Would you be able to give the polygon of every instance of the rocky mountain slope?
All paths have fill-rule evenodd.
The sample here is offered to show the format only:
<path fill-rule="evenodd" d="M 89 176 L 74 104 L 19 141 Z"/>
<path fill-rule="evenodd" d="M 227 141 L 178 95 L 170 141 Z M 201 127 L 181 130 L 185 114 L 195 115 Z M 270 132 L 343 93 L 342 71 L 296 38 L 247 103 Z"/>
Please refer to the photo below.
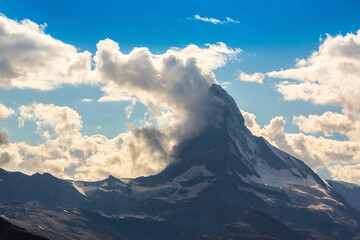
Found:
<path fill-rule="evenodd" d="M 17 226 L 0 217 L 0 240 L 48 240 L 48 239 L 39 235 L 34 234 L 27 231 L 23 228 Z"/>

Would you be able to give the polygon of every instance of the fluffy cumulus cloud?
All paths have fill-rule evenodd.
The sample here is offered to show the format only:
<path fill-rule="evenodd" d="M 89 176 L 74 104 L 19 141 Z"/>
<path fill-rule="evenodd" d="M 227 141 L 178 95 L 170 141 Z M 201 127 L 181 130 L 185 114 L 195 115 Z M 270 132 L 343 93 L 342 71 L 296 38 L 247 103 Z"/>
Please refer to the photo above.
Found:
<path fill-rule="evenodd" d="M 79 115 L 76 111 L 68 107 L 55 106 L 52 104 L 47 105 L 34 103 L 28 106 L 23 106 L 19 107 L 19 126 L 22 127 L 24 126 L 26 120 L 36 121 L 35 122 L 37 126 L 37 131 L 47 138 L 51 137 L 49 131 L 44 131 L 48 126 L 54 133 L 58 137 L 62 137 L 70 139 L 72 138 L 76 138 L 82 125 L 81 117 Z"/>
<path fill-rule="evenodd" d="M 356 184 L 360 184 L 360 164 L 342 165 L 344 164 L 337 164 L 335 165 L 328 168 L 328 169 L 334 179 L 339 180 L 356 183 Z"/>
<path fill-rule="evenodd" d="M 241 71 L 239 71 L 237 79 L 242 81 L 251 82 L 256 82 L 261 84 L 265 78 L 265 74 L 263 73 L 259 73 L 247 74 Z"/>
<path fill-rule="evenodd" d="M 4 106 L 4 105 L 0 103 L 0 120 L 1 118 L 5 119 L 9 117 L 11 115 L 15 113 L 15 112 L 12 108 Z"/>
<path fill-rule="evenodd" d="M 86 75 L 91 70 L 91 55 L 88 51 L 83 52 L 79 52 L 74 46 L 67 44 L 53 38 L 44 32 L 45 25 L 39 25 L 29 20 L 25 19 L 19 22 L 8 18 L 4 15 L 0 15 L 0 87 L 11 88 L 30 88 L 44 90 L 50 90 L 62 84 L 74 84 L 83 82 Z"/>
<path fill-rule="evenodd" d="M 0 132 L 0 144 L 2 145 L 0 155 L 0 166 L 10 170 L 20 170 L 27 173 L 31 173 L 39 171 L 51 173 L 58 177 L 65 178 L 71 178 L 87 180 L 103 179 L 110 174 L 119 177 L 133 177 L 157 173 L 168 165 L 171 158 L 168 157 L 168 153 L 171 147 L 167 138 L 160 130 L 154 127 L 143 127 L 139 128 L 133 127 L 129 132 L 120 134 L 113 139 L 109 139 L 102 135 L 84 136 L 80 133 L 82 126 L 81 116 L 74 110 L 68 107 L 63 107 L 47 104 L 36 103 L 26 106 L 19 107 L 19 123 L 22 127 L 28 121 L 34 121 L 37 126 L 37 133 L 45 138 L 44 143 L 33 146 L 24 142 L 14 143 L 10 143 L 6 132 Z"/>
<path fill-rule="evenodd" d="M 320 46 L 318 50 L 313 52 L 309 58 L 298 60 L 297 68 L 289 69 L 267 73 L 268 76 L 275 78 L 291 79 L 294 81 L 283 81 L 278 84 L 278 89 L 284 96 L 285 100 L 308 100 L 321 105 L 329 104 L 336 105 L 343 107 L 345 112 L 350 114 L 359 109 L 360 105 L 358 100 L 360 96 L 360 30 L 356 33 L 350 33 L 344 36 L 340 35 L 334 37 L 329 35 L 325 39 Z"/>
<path fill-rule="evenodd" d="M 324 132 L 325 136 L 332 136 L 334 132 L 340 133 L 346 135 L 351 139 L 360 139 L 359 136 L 360 132 L 356 130 L 359 126 L 356 126 L 360 121 L 353 122 L 354 119 L 350 119 L 348 116 L 341 114 L 328 111 L 321 115 L 313 115 L 311 114 L 306 117 L 301 115 L 299 116 L 295 116 L 293 123 L 298 126 L 301 131 L 308 133 L 315 134 L 319 132 Z"/>

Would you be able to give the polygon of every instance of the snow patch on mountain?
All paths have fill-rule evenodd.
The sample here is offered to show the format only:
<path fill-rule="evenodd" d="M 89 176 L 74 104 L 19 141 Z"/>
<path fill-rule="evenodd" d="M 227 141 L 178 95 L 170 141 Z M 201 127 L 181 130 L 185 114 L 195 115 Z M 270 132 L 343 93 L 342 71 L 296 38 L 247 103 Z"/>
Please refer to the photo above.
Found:
<path fill-rule="evenodd" d="M 243 176 L 239 174 L 238 175 L 243 181 L 252 184 L 258 184 L 266 186 L 277 187 L 277 188 L 282 187 L 287 187 L 293 185 L 311 186 L 318 184 L 313 177 L 309 175 L 305 178 L 302 178 L 295 175 L 292 173 L 298 171 L 295 169 L 291 169 L 291 171 L 288 169 L 282 169 L 278 170 L 271 167 L 267 164 L 263 162 L 259 161 L 256 166 L 256 170 L 260 177 L 254 176 Z"/>
<path fill-rule="evenodd" d="M 202 166 L 194 166 L 181 175 L 175 178 L 174 181 L 175 182 L 183 182 L 187 181 L 200 177 L 210 177 L 215 175 L 209 171 L 204 165 L 200 165 Z"/>
<path fill-rule="evenodd" d="M 86 186 L 81 182 L 74 182 L 73 180 L 72 185 L 79 193 L 80 193 L 85 196 L 87 196 L 92 192 L 100 188 L 96 186 Z"/>
<path fill-rule="evenodd" d="M 342 181 L 338 180 L 333 180 L 331 181 L 336 182 L 343 185 L 348 188 L 353 189 L 360 188 L 360 185 L 359 185 L 352 183 Z"/>
<path fill-rule="evenodd" d="M 199 193 L 209 186 L 215 180 L 214 176 L 216 175 L 210 172 L 205 166 L 202 165 L 198 166 L 193 166 L 185 172 L 177 177 L 172 181 L 162 185 L 153 186 L 149 187 L 145 187 L 140 185 L 132 185 L 132 195 L 138 200 L 150 199 L 151 198 L 169 202 L 174 203 L 178 201 L 182 201 L 191 199 L 197 197 Z"/>
<path fill-rule="evenodd" d="M 310 209 L 311 209 L 319 211 L 319 210 L 324 211 L 334 211 L 334 209 L 328 205 L 322 204 L 320 204 L 316 205 L 312 204 L 307 207 Z"/>
<path fill-rule="evenodd" d="M 206 180 L 205 182 L 201 182 L 193 185 L 189 187 L 184 187 L 180 185 L 177 185 L 178 187 L 174 193 L 168 196 L 160 197 L 155 197 L 153 198 L 172 203 L 175 203 L 181 201 L 185 201 L 198 197 L 199 193 L 212 184 L 212 181 Z"/>

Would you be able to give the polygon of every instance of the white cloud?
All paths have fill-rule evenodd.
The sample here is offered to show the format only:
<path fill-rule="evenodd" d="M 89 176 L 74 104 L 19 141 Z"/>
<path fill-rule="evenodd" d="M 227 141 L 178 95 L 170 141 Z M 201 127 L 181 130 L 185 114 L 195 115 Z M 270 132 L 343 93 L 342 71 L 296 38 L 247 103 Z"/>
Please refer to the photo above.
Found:
<path fill-rule="evenodd" d="M 128 105 L 125 109 L 125 112 L 127 116 L 127 119 L 130 119 L 131 116 L 135 105 L 137 103 L 135 102 L 137 101 L 133 100 L 132 104 Z"/>
<path fill-rule="evenodd" d="M 55 106 L 51 104 L 46 104 L 35 103 L 28 106 L 21 106 L 19 109 L 20 113 L 19 122 L 20 126 L 26 121 L 34 121 L 37 125 L 37 133 L 43 136 L 45 132 L 55 132 L 51 138 L 46 138 L 44 143 L 34 146 L 28 144 L 24 142 L 14 143 L 10 143 L 6 132 L 0 132 L 0 140 L 2 145 L 0 155 L 0 167 L 15 171 L 21 171 L 29 174 L 40 171 L 44 172 L 48 172 L 60 178 L 69 178 L 87 180 L 97 180 L 105 178 L 110 174 L 119 177 L 135 177 L 145 175 L 155 174 L 165 168 L 171 160 L 167 155 L 171 147 L 167 138 L 160 130 L 154 127 L 132 127 L 129 132 L 120 134 L 113 139 L 109 139 L 102 135 L 84 136 L 80 133 L 82 126 L 81 116 L 74 110 L 68 107 Z"/>
<path fill-rule="evenodd" d="M 194 19 L 201 21 L 208 22 L 214 24 L 222 24 L 231 23 L 238 24 L 241 23 L 237 20 L 235 20 L 229 17 L 226 17 L 226 20 L 221 20 L 214 18 L 202 17 L 197 14 L 195 16 L 194 14 Z"/>
<path fill-rule="evenodd" d="M 81 134 L 82 124 L 81 116 L 73 109 L 66 106 L 56 106 L 52 104 L 35 103 L 19 107 L 19 114 L 18 119 L 20 128 L 28 121 L 34 121 L 37 127 L 36 133 L 44 137 L 44 143 L 34 146 L 28 144 L 24 142 L 6 144 L 2 151 L 0 166 L 9 170 L 20 170 L 26 173 L 33 173 L 38 171 L 49 172 L 57 177 L 87 180 L 96 180 L 104 178 L 110 174 L 119 177 L 133 177 L 154 174 L 162 170 L 172 161 L 169 155 L 171 148 L 179 141 L 198 133 L 206 126 L 208 115 L 210 115 L 214 104 L 208 97 L 209 86 L 216 81 L 212 70 L 222 66 L 228 61 L 236 57 L 240 50 L 232 49 L 221 43 L 209 45 L 202 49 L 195 45 L 190 45 L 182 49 L 172 48 L 163 54 L 155 55 L 145 48 L 136 48 L 128 54 L 121 53 L 117 44 L 110 40 L 99 41 L 97 53 L 94 58 L 95 68 L 89 76 L 93 82 L 97 82 L 106 94 L 97 101 L 130 101 L 131 105 L 125 108 L 129 118 L 137 101 L 143 103 L 149 110 L 144 118 L 143 127 L 130 126 L 130 132 L 121 133 L 113 139 L 109 139 L 101 135 L 85 136 Z M 155 122 L 156 127 L 152 126 L 151 122 Z"/>
<path fill-rule="evenodd" d="M 337 164 L 333 166 L 327 168 L 331 174 L 333 178 L 333 179 L 338 180 L 360 184 L 360 162 L 359 164 L 351 165 L 345 165 Z"/>
<path fill-rule="evenodd" d="M 57 137 L 68 139 L 75 138 L 80 134 L 79 131 L 82 127 L 82 121 L 80 115 L 74 110 L 68 107 L 55 106 L 52 104 L 47 105 L 39 103 L 35 103 L 27 106 L 19 106 L 19 115 L 18 119 L 20 128 L 23 127 L 26 120 L 36 121 L 35 122 L 37 126 L 37 130 L 40 133 L 46 132 L 45 133 L 47 137 L 49 133 L 48 131 L 43 131 L 47 127 L 49 127 L 53 130 Z"/>
<path fill-rule="evenodd" d="M 341 106 L 346 113 L 359 110 L 360 104 L 358 100 L 360 96 L 360 30 L 356 33 L 350 33 L 344 36 L 340 35 L 333 37 L 329 35 L 320 46 L 318 50 L 313 52 L 309 58 L 298 60 L 297 67 L 292 69 L 270 72 L 266 74 L 270 77 L 284 79 L 292 79 L 296 81 L 286 81 L 278 83 L 278 91 L 284 95 L 285 100 L 302 100 L 311 101 L 316 104 L 324 105 L 328 104 Z"/>
<path fill-rule="evenodd" d="M 233 18 L 227 17 L 226 16 L 226 21 L 229 23 L 236 23 L 236 24 L 240 23 L 240 21 L 232 19 Z"/>
<path fill-rule="evenodd" d="M 97 66 L 102 63 L 99 54 L 105 51 L 112 63 L 118 62 L 119 66 L 123 64 L 136 69 L 129 70 L 115 65 L 107 64 L 106 67 L 111 69 L 102 69 L 96 68 L 92 75 L 92 81 L 97 82 L 102 80 L 105 85 L 101 88 L 105 95 L 98 100 L 99 102 L 116 101 L 135 101 L 136 97 L 132 91 L 127 91 L 119 87 L 118 83 L 113 81 L 107 81 L 110 79 L 114 79 L 118 76 L 105 77 L 100 75 L 106 71 L 115 73 L 117 70 L 119 78 L 121 73 L 125 73 L 123 79 L 128 78 L 130 83 L 132 79 L 138 79 L 143 83 L 149 84 L 153 81 L 159 83 L 163 80 L 165 85 L 165 79 L 161 80 L 161 71 L 165 72 L 167 68 L 165 61 L 170 65 L 170 60 L 174 61 L 175 65 L 190 63 L 195 66 L 191 66 L 198 71 L 199 76 L 203 75 L 212 82 L 215 82 L 215 77 L 212 71 L 223 66 L 229 61 L 236 58 L 238 54 L 243 51 L 237 48 L 235 49 L 230 48 L 223 43 L 211 44 L 206 44 L 204 49 L 192 44 L 191 44 L 182 49 L 178 48 L 171 48 L 163 54 L 156 55 L 151 53 L 147 48 L 136 48 L 127 55 L 121 52 L 117 43 L 109 39 L 99 42 L 98 47 L 98 52 L 94 59 Z M 146 77 L 148 73 L 143 71 L 151 71 L 149 79 Z M 170 76 L 169 81 L 172 82 L 175 77 Z M 140 66 L 143 62 L 147 68 Z M 135 80 L 132 84 L 137 84 Z M 180 78 L 175 81 L 181 81 Z M 195 79 L 190 81 L 197 81 Z M 153 86 L 154 90 L 156 85 Z M 137 75 L 135 71 L 138 71 Z"/>
<path fill-rule="evenodd" d="M 85 98 L 80 101 L 82 102 L 92 102 L 93 100 L 94 99 Z"/>
<path fill-rule="evenodd" d="M 1 118 L 5 119 L 9 117 L 10 116 L 15 113 L 15 112 L 12 108 L 4 106 L 4 105 L 0 103 L 0 120 Z"/>
<path fill-rule="evenodd" d="M 315 134 L 319 132 L 324 132 L 325 136 L 332 136 L 334 132 L 340 133 L 346 135 L 353 140 L 360 140 L 360 123 L 359 119 L 351 119 L 347 116 L 342 114 L 331 112 L 326 112 L 320 116 L 311 114 L 307 117 L 303 116 L 294 116 L 293 123 L 298 126 L 301 131 L 308 133 Z"/>
<path fill-rule="evenodd" d="M 215 24 L 223 24 L 223 22 L 217 19 L 213 18 L 203 17 L 198 16 L 200 15 L 194 15 L 194 17 L 197 21 L 198 20 L 206 22 L 209 22 Z"/>
<path fill-rule="evenodd" d="M 330 136 L 335 133 L 345 134 L 348 137 L 349 141 L 337 141 L 324 138 L 316 138 L 312 136 L 303 135 L 303 140 L 302 145 L 309 144 L 308 152 L 314 155 L 316 154 L 318 159 L 322 158 L 325 165 L 329 163 L 339 162 L 342 163 L 328 168 L 334 178 L 346 181 L 360 182 L 356 174 L 358 170 L 358 165 L 347 165 L 350 163 L 360 163 L 359 151 L 360 147 L 360 101 L 360 29 L 358 32 L 334 36 L 327 35 L 326 39 L 322 41 L 318 49 L 305 59 L 296 59 L 296 64 L 294 68 L 284 70 L 269 72 L 267 76 L 280 79 L 284 79 L 277 84 L 277 88 L 287 101 L 298 100 L 310 101 L 315 104 L 324 105 L 333 105 L 341 107 L 342 113 L 326 112 L 321 115 L 295 116 L 292 121 L 303 132 L 313 134 L 323 132 L 326 137 Z M 292 135 L 292 139 L 300 135 Z"/>
<path fill-rule="evenodd" d="M 261 73 L 259 73 L 247 74 L 241 71 L 239 71 L 238 77 L 237 79 L 242 81 L 251 82 L 256 82 L 262 84 L 264 79 L 265 79 L 265 74 Z"/>
<path fill-rule="evenodd" d="M 206 125 L 206 115 L 211 107 L 208 102 L 208 89 L 211 84 L 216 82 L 213 70 L 226 64 L 226 62 L 235 57 L 242 50 L 228 48 L 225 44 L 221 43 L 205 46 L 208 48 L 200 48 L 195 45 L 190 45 L 182 49 L 173 48 L 163 54 L 155 55 L 145 48 L 136 48 L 128 54 L 123 54 L 120 50 L 118 44 L 110 39 L 99 42 L 97 52 L 94 57 L 95 67 L 93 78 L 102 80 L 105 85 L 102 90 L 107 94 L 98 101 L 122 100 L 131 101 L 136 99 L 143 103 L 150 110 L 153 118 L 167 136 L 175 141 L 198 132 Z"/>
<path fill-rule="evenodd" d="M 84 79 L 90 70 L 91 66 L 91 55 L 88 51 L 78 52 L 74 46 L 59 41 L 44 33 L 44 29 L 46 25 L 39 25 L 27 19 L 18 22 L 10 19 L 3 15 L 0 15 L 0 87 L 11 88 L 28 88 L 44 90 L 50 90 L 62 84 L 76 84 L 84 82 Z"/>
<path fill-rule="evenodd" d="M 219 42 L 215 44 L 205 44 L 206 48 L 201 48 L 197 45 L 191 44 L 182 49 L 176 48 L 172 48 L 163 55 L 158 56 L 161 58 L 172 56 L 174 56 L 185 61 L 186 61 L 192 58 L 196 59 L 196 63 L 199 67 L 205 71 L 209 71 L 214 70 L 221 67 L 225 65 L 229 60 L 236 59 L 237 55 L 243 51 L 238 48 L 233 49 L 228 47 L 225 43 Z"/>
<path fill-rule="evenodd" d="M 247 112 L 242 112 L 245 120 L 245 123 L 252 133 L 258 136 L 262 136 L 268 140 L 269 142 L 283 150 L 302 160 L 311 167 L 315 168 L 326 166 L 329 164 L 340 161 L 345 164 L 360 162 L 360 141 L 339 141 L 330 139 L 323 137 L 317 137 L 300 133 L 286 133 L 284 130 L 285 121 L 282 116 L 273 118 L 270 123 L 262 128 L 257 124 L 255 115 Z"/>
<path fill-rule="evenodd" d="M 116 83 L 110 82 L 106 82 L 106 85 L 103 86 L 101 90 L 106 94 L 97 100 L 99 102 L 108 102 L 127 101 L 133 101 L 137 99 L 130 93 L 126 92 L 125 93 L 122 89 L 118 87 Z"/>

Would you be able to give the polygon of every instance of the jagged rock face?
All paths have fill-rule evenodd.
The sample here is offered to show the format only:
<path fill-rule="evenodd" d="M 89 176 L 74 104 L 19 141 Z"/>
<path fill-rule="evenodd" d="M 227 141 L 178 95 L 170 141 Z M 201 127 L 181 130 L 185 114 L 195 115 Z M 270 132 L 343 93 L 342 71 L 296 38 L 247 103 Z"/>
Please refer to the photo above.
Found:
<path fill-rule="evenodd" d="M 179 229 L 173 237 L 177 239 L 194 239 L 203 234 L 216 237 L 219 232 L 223 236 L 228 236 L 227 229 L 238 229 L 241 222 L 242 230 L 252 232 L 264 223 L 261 217 L 254 222 L 261 225 L 251 226 L 248 213 L 245 218 L 243 212 L 253 208 L 283 223 L 298 231 L 290 233 L 299 238 L 329 239 L 347 239 L 355 237 L 360 231 L 358 225 L 360 217 L 358 212 L 351 207 L 326 183 L 301 161 L 272 146 L 263 138 L 254 136 L 244 125 L 244 120 L 234 100 L 219 85 L 212 85 L 209 90 L 209 97 L 214 105 L 214 110 L 205 129 L 196 136 L 189 138 L 175 146 L 171 155 L 176 160 L 162 172 L 153 176 L 134 179 L 117 179 L 112 177 L 98 182 L 87 182 L 54 180 L 49 181 L 63 186 L 56 189 L 68 189 L 71 185 L 73 192 L 67 190 L 69 199 L 73 198 L 78 200 L 71 202 L 51 202 L 47 204 L 69 207 L 77 207 L 100 212 L 105 215 L 128 217 L 140 216 L 144 219 L 169 223 Z M 0 189 L 8 192 L 6 180 L 0 183 Z M 231 228 L 225 226 L 236 226 Z"/>

